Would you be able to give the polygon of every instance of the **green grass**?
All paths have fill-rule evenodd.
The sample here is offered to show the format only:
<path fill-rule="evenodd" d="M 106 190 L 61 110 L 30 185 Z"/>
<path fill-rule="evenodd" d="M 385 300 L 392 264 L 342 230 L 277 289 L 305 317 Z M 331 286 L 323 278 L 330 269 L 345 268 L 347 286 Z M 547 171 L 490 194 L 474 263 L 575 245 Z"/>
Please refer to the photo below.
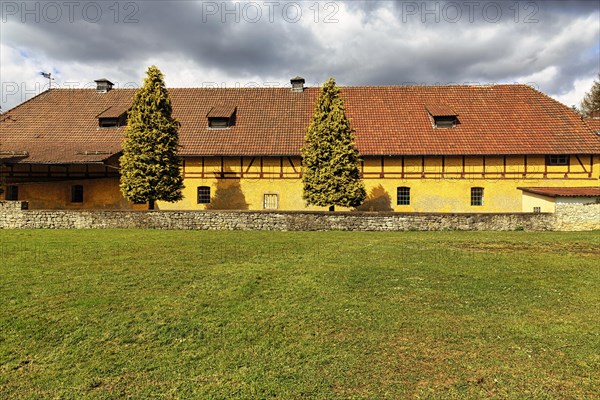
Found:
<path fill-rule="evenodd" d="M 298 232 L 294 233 L 113 230 L 76 230 L 68 231 L 0 231 L 0 398 L 169 398 L 394 399 L 415 398 L 466 399 L 493 398 L 536 399 L 593 398 L 600 390 L 600 265 L 599 233 L 463 232 L 350 233 L 346 232 Z"/>

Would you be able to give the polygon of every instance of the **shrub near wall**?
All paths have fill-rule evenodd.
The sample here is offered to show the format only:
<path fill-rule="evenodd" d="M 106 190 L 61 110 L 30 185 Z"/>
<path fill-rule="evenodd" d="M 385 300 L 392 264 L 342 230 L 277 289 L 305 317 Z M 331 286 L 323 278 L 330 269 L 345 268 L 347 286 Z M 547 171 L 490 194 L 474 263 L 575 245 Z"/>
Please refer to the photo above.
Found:
<path fill-rule="evenodd" d="M 318 230 L 371 231 L 404 231 L 419 230 L 423 231 L 452 230 L 553 230 L 557 227 L 566 230 L 578 230 L 574 223 L 557 225 L 555 215 L 551 214 L 510 213 L 502 214 L 443 214 L 344 212 L 274 212 L 252 211 L 143 211 L 121 210 L 22 210 L 22 202 L 0 201 L 0 229 L 64 229 L 141 228 L 160 229 L 235 230 L 311 231 Z M 600 224 L 595 225 L 591 223 L 585 225 L 585 229 L 600 229 Z"/>

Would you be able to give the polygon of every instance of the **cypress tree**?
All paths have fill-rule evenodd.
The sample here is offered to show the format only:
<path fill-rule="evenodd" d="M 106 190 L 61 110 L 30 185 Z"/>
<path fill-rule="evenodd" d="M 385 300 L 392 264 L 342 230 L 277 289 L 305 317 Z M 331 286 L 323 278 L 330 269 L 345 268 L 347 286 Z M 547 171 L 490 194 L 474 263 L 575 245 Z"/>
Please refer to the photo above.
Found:
<path fill-rule="evenodd" d="M 131 109 L 128 115 L 128 123 L 123 144 L 123 154 L 120 159 L 121 178 L 120 189 L 125 198 L 134 202 L 149 202 L 149 208 L 153 209 L 155 200 L 174 202 L 182 199 L 183 179 L 180 173 L 180 160 L 177 155 L 178 145 L 178 132 L 179 124 L 172 116 L 172 106 L 161 71 L 156 66 L 150 66 L 147 71 L 142 87 L 135 92 Z"/>
<path fill-rule="evenodd" d="M 339 96 L 340 89 L 336 86 L 334 78 L 330 78 L 324 85 L 319 95 L 311 121 L 305 136 L 305 145 L 302 150 L 303 170 L 303 199 L 310 205 L 329 207 L 330 212 L 334 210 L 335 206 L 356 207 L 362 204 L 366 196 L 364 184 L 361 179 L 358 165 L 360 161 L 360 156 L 354 145 L 354 133 L 344 113 L 344 100 Z"/>

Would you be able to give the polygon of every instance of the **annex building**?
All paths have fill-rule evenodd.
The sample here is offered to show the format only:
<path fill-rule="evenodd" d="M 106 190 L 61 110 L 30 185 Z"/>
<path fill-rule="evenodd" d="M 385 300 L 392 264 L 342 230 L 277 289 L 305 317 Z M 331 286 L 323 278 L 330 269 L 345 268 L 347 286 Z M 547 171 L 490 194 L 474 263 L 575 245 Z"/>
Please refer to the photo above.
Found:
<path fill-rule="evenodd" d="M 569 108 L 527 85 L 502 85 L 458 86 L 408 86 L 342 87 L 341 94 L 345 100 L 346 112 L 356 133 L 356 145 L 362 156 L 361 169 L 368 195 L 360 210 L 410 212 L 554 212 L 554 199 L 571 198 L 586 202 L 597 202 L 600 197 L 600 129 Z M 252 210 L 269 209 L 291 210 L 320 209 L 306 207 L 302 197 L 302 165 L 300 152 L 320 88 L 304 86 L 304 78 L 293 78 L 291 88 L 245 88 L 241 89 L 169 88 L 175 118 L 180 121 L 181 169 L 185 185 L 183 201 L 175 203 L 156 202 L 156 208 L 185 210 L 224 209 Z M 0 160 L 4 200 L 27 200 L 31 209 L 146 209 L 146 205 L 128 203 L 119 192 L 119 155 L 134 89 L 116 89 L 107 79 L 100 79 L 96 89 L 51 89 L 0 115 Z"/>

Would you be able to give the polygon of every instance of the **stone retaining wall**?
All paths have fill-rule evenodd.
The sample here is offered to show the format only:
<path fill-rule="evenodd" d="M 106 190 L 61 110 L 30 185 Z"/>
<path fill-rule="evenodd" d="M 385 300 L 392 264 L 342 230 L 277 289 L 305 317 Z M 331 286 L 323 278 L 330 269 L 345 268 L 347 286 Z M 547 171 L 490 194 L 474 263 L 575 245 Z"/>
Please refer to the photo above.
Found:
<path fill-rule="evenodd" d="M 262 230 L 285 231 L 341 230 L 350 231 L 396 231 L 473 230 L 583 230 L 600 229 L 600 219 L 593 220 L 600 210 L 589 206 L 580 214 L 578 210 L 585 205 L 569 205 L 565 218 L 561 219 L 561 209 L 557 208 L 557 214 L 506 213 L 490 214 L 407 213 L 327 212 L 282 212 L 244 211 L 142 211 L 120 210 L 22 210 L 22 202 L 0 201 L 0 229 L 58 229 L 135 228 L 201 230 Z"/>
<path fill-rule="evenodd" d="M 567 231 L 596 230 L 600 230 L 600 203 L 565 203 L 557 202 L 555 208 L 556 206 L 554 225 L 554 230 Z"/>

